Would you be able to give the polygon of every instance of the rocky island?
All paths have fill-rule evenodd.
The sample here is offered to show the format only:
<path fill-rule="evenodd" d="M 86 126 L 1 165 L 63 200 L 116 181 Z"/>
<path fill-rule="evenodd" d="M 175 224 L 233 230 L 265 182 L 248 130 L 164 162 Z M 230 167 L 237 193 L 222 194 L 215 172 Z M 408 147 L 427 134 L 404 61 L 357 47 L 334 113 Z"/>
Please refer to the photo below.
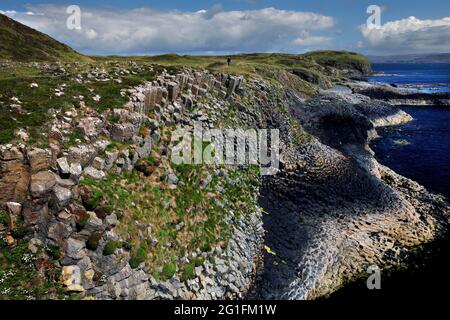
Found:
<path fill-rule="evenodd" d="M 223 57 L 197 57 L 170 55 L 131 58 L 83 56 L 39 33 L 0 15 L 1 26 L 12 30 L 10 34 L 31 34 L 35 37 L 45 37 L 45 59 L 34 59 L 38 53 L 0 55 L 0 107 L 2 111 L 0 137 L 0 298 L 7 299 L 314 299 L 325 297 L 358 278 L 373 264 L 387 271 L 400 267 L 406 257 L 426 244 L 445 237 L 448 229 L 450 206 L 443 196 L 430 193 L 423 187 L 377 162 L 368 143 L 377 136 L 377 128 L 401 124 L 413 119 L 395 105 L 422 97 L 402 96 L 391 87 L 392 95 L 362 80 L 370 73 L 370 65 L 365 57 L 351 52 L 321 51 L 300 55 L 278 54 L 251 54 L 233 56 L 233 66 L 227 66 Z M 276 129 L 280 131 L 280 170 L 276 175 L 260 176 L 257 165 L 244 166 L 175 164 L 171 162 L 172 133 L 177 127 L 193 133 L 195 120 L 210 128 Z M 432 97 L 447 105 L 448 97 Z"/>

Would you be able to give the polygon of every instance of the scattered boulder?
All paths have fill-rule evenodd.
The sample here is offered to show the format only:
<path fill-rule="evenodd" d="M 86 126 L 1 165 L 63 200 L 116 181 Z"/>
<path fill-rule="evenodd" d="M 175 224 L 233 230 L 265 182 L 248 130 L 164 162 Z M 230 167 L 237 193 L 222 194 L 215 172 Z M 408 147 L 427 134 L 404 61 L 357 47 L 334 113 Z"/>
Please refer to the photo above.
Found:
<path fill-rule="evenodd" d="M 20 217 L 22 210 L 22 206 L 20 203 L 14 202 L 7 202 L 6 204 L 8 215 L 8 230 L 10 231 L 15 229 L 16 225 L 17 218 Z"/>
<path fill-rule="evenodd" d="M 54 188 L 54 193 L 58 208 L 62 208 L 66 206 L 70 201 L 72 198 L 72 193 L 70 189 L 62 187 L 63 186 L 56 185 Z"/>
<path fill-rule="evenodd" d="M 49 166 L 49 155 L 47 151 L 42 149 L 36 148 L 33 149 L 29 151 L 28 152 L 28 157 L 32 173 L 36 173 L 40 171 L 48 170 Z"/>
<path fill-rule="evenodd" d="M 112 214 L 108 216 L 106 216 L 105 221 L 107 228 L 113 228 L 117 226 L 119 222 L 118 221 L 116 214 Z"/>
<path fill-rule="evenodd" d="M 17 147 L 7 146 L 2 146 L 0 149 L 0 203 L 5 203 L 9 201 L 21 202 L 26 199 L 28 190 L 30 177 L 29 168 L 24 162 L 24 155 Z"/>
<path fill-rule="evenodd" d="M 35 174 L 31 176 L 31 183 L 30 187 L 31 195 L 36 198 L 45 196 L 45 195 L 49 194 L 55 185 L 56 183 L 56 177 L 54 173 L 50 171 L 42 171 L 40 172 Z"/>
<path fill-rule="evenodd" d="M 103 171 L 95 169 L 94 167 L 88 167 L 84 170 L 84 174 L 88 177 L 96 180 L 100 180 L 104 178 L 105 178 L 106 174 Z"/>
<path fill-rule="evenodd" d="M 88 212 L 89 217 L 83 229 L 80 233 L 83 236 L 90 236 L 92 233 L 105 231 L 104 230 L 103 221 L 99 218 L 97 216 L 95 212 Z"/>
<path fill-rule="evenodd" d="M 82 168 L 81 164 L 75 162 L 70 165 L 70 171 L 69 169 L 70 174 L 70 178 L 75 181 L 78 181 L 82 174 L 83 169 Z"/>
<path fill-rule="evenodd" d="M 66 290 L 69 292 L 84 292 L 85 290 L 81 284 L 82 284 L 81 271 L 79 267 L 75 265 L 71 265 L 73 266 L 64 266 L 62 270 L 62 280 L 63 284 L 68 288 Z"/>
<path fill-rule="evenodd" d="M 73 238 L 69 238 L 67 242 L 66 243 L 66 256 L 73 259 L 78 260 L 82 258 L 85 254 L 84 250 L 83 249 L 85 248 L 85 244 L 83 241 L 77 240 Z"/>
<path fill-rule="evenodd" d="M 58 168 L 61 178 L 65 178 L 63 179 L 70 177 L 71 173 L 70 170 L 71 168 L 66 157 L 62 157 L 62 158 L 57 159 L 57 164 Z"/>
<path fill-rule="evenodd" d="M 168 175 L 167 178 L 169 185 L 177 185 L 179 182 L 179 178 L 174 174 L 172 173 Z"/>
<path fill-rule="evenodd" d="M 95 157 L 93 161 L 92 166 L 93 167 L 98 170 L 103 170 L 105 167 L 105 160 L 99 157 Z"/>
<path fill-rule="evenodd" d="M 68 159 L 70 163 L 74 163 L 75 162 L 81 164 L 83 167 L 92 162 L 93 158 L 97 155 L 97 151 L 94 146 L 90 145 L 82 145 L 78 147 L 70 147 L 68 151 L 69 154 Z"/>
<path fill-rule="evenodd" d="M 78 127 L 85 136 L 90 137 L 96 137 L 99 133 L 100 131 L 103 127 L 104 122 L 99 118 L 93 117 L 87 117 L 82 119 L 81 119 L 78 125 Z"/>
<path fill-rule="evenodd" d="M 50 239 L 54 241 L 59 245 L 57 246 L 61 246 L 63 245 L 65 240 L 69 237 L 71 230 L 69 229 L 67 224 L 62 222 L 54 222 L 48 227 L 48 231 L 47 236 Z"/>

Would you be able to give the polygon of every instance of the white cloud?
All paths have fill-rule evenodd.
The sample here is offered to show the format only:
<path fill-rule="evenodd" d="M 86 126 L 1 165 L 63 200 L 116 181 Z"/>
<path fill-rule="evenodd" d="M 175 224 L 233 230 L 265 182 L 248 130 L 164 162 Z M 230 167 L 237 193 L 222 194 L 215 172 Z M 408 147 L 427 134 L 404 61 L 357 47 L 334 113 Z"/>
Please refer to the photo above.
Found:
<path fill-rule="evenodd" d="M 305 46 L 311 46 L 324 44 L 329 43 L 332 39 L 333 38 L 322 36 L 311 36 L 309 32 L 305 31 L 300 34 L 298 38 L 293 41 L 294 45 Z"/>
<path fill-rule="evenodd" d="M 441 19 L 431 20 L 422 20 L 412 16 L 408 18 L 400 20 L 388 22 L 378 28 L 369 28 L 365 25 L 360 26 L 360 30 L 363 37 L 363 41 L 359 42 L 358 46 L 372 52 L 381 53 L 419 53 L 442 52 L 450 52 L 450 17 L 446 17 Z"/>
<path fill-rule="evenodd" d="M 70 30 L 66 28 L 66 19 L 70 16 L 65 13 L 65 7 L 52 5 L 41 5 L 28 8 L 34 15 L 23 13 L 8 14 L 15 19 L 42 32 L 47 33 L 83 52 L 102 54 L 144 54 L 165 52 L 200 53 L 211 51 L 218 53 L 222 52 L 269 51 L 292 51 L 301 50 L 303 46 L 321 45 L 328 41 L 327 37 L 311 35 L 312 32 L 330 30 L 335 24 L 335 20 L 331 17 L 309 12 L 290 11 L 271 8 L 243 11 L 226 11 L 219 5 L 210 9 L 195 12 L 163 11 L 145 8 L 131 10 L 113 9 L 104 10 L 81 7 L 81 30 Z"/>
<path fill-rule="evenodd" d="M 0 10 L 0 13 L 4 15 L 9 15 L 7 16 L 13 17 L 17 12 L 14 10 L 8 10 L 4 11 Z"/>

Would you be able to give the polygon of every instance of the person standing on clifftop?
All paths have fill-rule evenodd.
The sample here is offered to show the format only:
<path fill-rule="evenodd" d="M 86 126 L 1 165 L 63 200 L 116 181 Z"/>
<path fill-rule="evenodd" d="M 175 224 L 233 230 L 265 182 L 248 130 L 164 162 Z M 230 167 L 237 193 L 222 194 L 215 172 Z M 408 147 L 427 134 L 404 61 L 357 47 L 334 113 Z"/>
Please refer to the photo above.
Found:
<path fill-rule="evenodd" d="M 227 60 L 228 67 L 229 66 L 231 65 L 231 57 L 228 57 Z"/>

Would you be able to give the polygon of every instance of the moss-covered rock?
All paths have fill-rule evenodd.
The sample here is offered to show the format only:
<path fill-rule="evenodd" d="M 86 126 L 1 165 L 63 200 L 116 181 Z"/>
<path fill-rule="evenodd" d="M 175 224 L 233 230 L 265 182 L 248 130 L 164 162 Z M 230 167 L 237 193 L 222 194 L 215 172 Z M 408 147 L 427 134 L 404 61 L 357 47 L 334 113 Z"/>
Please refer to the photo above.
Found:
<path fill-rule="evenodd" d="M 194 279 L 196 277 L 195 274 L 195 265 L 191 263 L 184 266 L 183 269 L 180 279 L 182 280 L 180 281 L 185 281 Z"/>
<path fill-rule="evenodd" d="M 135 253 L 131 258 L 129 261 L 130 266 L 134 269 L 138 268 L 140 264 L 146 261 L 147 257 L 147 249 L 144 247 L 146 246 L 140 246 Z"/>
<path fill-rule="evenodd" d="M 173 263 L 167 263 L 163 265 L 162 274 L 163 278 L 167 280 L 172 278 L 176 273 L 177 269 L 176 265 Z"/>
<path fill-rule="evenodd" d="M 116 250 L 122 247 L 122 243 L 119 241 L 113 240 L 111 240 L 107 242 L 103 250 L 103 255 L 106 256 L 114 254 Z"/>
<path fill-rule="evenodd" d="M 86 245 L 87 249 L 94 251 L 97 250 L 100 241 L 102 237 L 102 234 L 98 232 L 94 233 L 87 239 Z"/>

